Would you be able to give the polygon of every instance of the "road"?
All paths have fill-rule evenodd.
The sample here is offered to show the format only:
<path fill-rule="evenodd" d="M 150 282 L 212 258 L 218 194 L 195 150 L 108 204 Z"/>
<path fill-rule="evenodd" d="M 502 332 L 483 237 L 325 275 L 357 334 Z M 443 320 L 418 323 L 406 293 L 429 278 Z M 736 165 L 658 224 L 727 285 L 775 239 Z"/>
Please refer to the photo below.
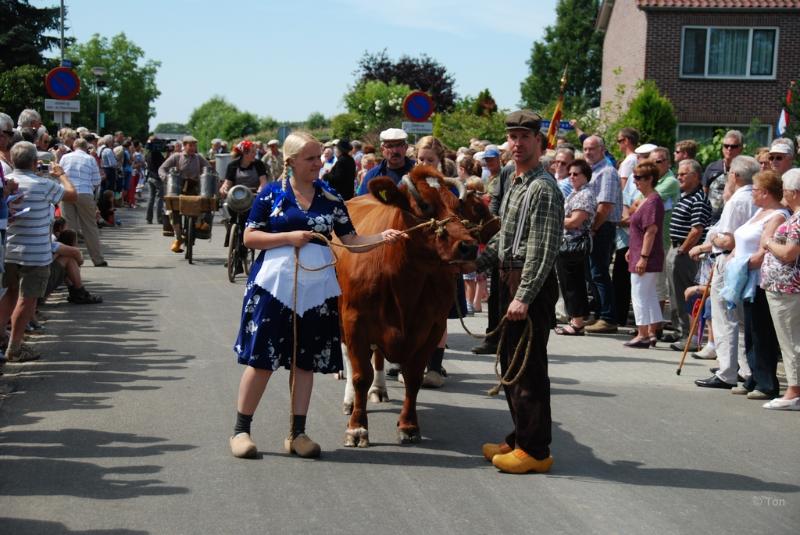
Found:
<path fill-rule="evenodd" d="M 231 348 L 238 326 L 244 280 L 226 281 L 220 225 L 211 242 L 198 242 L 195 266 L 171 252 L 157 225 L 145 225 L 142 210 L 121 210 L 124 226 L 101 231 L 111 268 L 84 268 L 88 289 L 104 297 L 103 305 L 71 306 L 60 294 L 42 309 L 50 321 L 34 341 L 46 356 L 41 361 L 8 367 L 0 385 L 0 534 L 90 534 L 437 533 L 797 533 L 800 525 L 800 414 L 762 410 L 759 403 L 722 391 L 696 388 L 692 380 L 706 376 L 708 362 L 690 361 L 680 378 L 674 373 L 679 355 L 665 347 L 648 350 L 622 348 L 623 336 L 550 337 L 554 466 L 550 475 L 501 475 L 480 455 L 480 444 L 502 438 L 511 424 L 504 399 L 484 394 L 494 381 L 492 358 L 469 353 L 474 342 L 454 320 L 444 363 L 450 374 L 444 389 L 423 391 L 418 399 L 423 443 L 407 447 L 395 444 L 395 425 L 402 397 L 402 385 L 390 380 L 390 402 L 370 407 L 370 449 L 343 448 L 346 418 L 341 411 L 343 383 L 330 376 L 317 376 L 307 430 L 324 450 L 320 460 L 301 460 L 280 451 L 288 425 L 288 373 L 276 373 L 254 420 L 252 432 L 261 452 L 258 460 L 234 460 L 227 447 L 235 417 L 235 398 L 241 370 Z M 475 332 L 485 328 L 485 313 L 466 320 Z"/>

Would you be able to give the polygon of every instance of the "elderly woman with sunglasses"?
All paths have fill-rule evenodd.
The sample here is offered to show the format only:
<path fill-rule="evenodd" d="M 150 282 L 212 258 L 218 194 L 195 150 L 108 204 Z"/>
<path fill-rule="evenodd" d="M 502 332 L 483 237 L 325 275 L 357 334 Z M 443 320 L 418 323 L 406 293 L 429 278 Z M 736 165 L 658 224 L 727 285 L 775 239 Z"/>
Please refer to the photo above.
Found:
<path fill-rule="evenodd" d="M 578 159 L 571 162 L 568 169 L 568 176 L 571 182 L 572 191 L 565 201 L 564 244 L 583 241 L 588 247 L 578 247 L 574 250 L 563 246 L 556 261 L 556 266 L 559 284 L 567 313 L 570 319 L 566 326 L 556 328 L 555 332 L 560 335 L 584 335 L 584 317 L 589 314 L 586 281 L 587 258 L 591 248 L 590 229 L 597 211 L 597 202 L 593 191 L 585 186 L 592 178 L 592 168 L 584 159 Z"/>
<path fill-rule="evenodd" d="M 800 169 L 792 169 L 783 174 L 783 201 L 793 212 L 790 218 L 779 226 L 772 236 L 763 236 L 761 245 L 765 251 L 764 258 L 761 268 L 761 286 L 764 290 L 783 359 L 787 381 L 787 389 L 782 397 L 773 399 L 762 406 L 767 409 L 800 411 Z"/>
<path fill-rule="evenodd" d="M 657 292 L 657 274 L 663 271 L 664 261 L 663 239 L 664 203 L 654 188 L 660 177 L 660 170 L 654 162 L 646 160 L 635 167 L 633 178 L 637 188 L 644 199 L 630 218 L 630 228 L 629 248 L 626 254 L 631 280 L 631 298 L 638 332 L 634 338 L 623 344 L 628 347 L 647 348 L 656 345 L 656 332 L 663 320 Z"/>

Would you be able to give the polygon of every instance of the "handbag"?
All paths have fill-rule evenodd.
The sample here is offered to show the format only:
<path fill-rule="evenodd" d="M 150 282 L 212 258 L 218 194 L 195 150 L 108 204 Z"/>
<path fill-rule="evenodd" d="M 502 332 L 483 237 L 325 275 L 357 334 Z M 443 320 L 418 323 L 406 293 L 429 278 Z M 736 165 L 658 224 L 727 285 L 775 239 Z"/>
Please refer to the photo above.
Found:
<path fill-rule="evenodd" d="M 592 243 L 590 233 L 584 233 L 579 235 L 567 234 L 564 235 L 559 251 L 559 254 L 564 256 L 575 257 L 587 256 L 591 251 Z"/>

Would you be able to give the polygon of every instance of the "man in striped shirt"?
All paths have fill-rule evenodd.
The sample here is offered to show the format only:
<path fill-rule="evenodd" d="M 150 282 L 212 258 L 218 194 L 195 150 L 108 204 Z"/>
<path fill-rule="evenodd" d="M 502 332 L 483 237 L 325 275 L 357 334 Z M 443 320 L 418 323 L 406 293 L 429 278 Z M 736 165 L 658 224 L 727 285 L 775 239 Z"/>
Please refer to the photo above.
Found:
<path fill-rule="evenodd" d="M 52 261 L 51 234 L 51 208 L 61 201 L 73 203 L 77 201 L 77 192 L 59 164 L 52 164 L 50 174 L 55 180 L 36 176 L 37 154 L 36 146 L 28 142 L 19 142 L 11 148 L 11 159 L 15 170 L 11 175 L 19 185 L 18 193 L 22 194 L 20 203 L 14 205 L 15 212 L 11 214 L 7 235 L 7 249 L 2 283 L 7 290 L 0 300 L 0 325 L 6 325 L 11 319 L 11 332 L 5 356 L 9 362 L 21 362 L 38 358 L 37 354 L 28 346 L 22 343 L 25 327 L 32 318 L 35 311 L 37 299 L 45 295 Z"/>
<path fill-rule="evenodd" d="M 680 185 L 681 197 L 673 209 L 669 230 L 671 245 L 666 257 L 666 270 L 669 281 L 672 322 L 675 329 L 675 336 L 670 347 L 674 350 L 680 351 L 684 349 L 690 328 L 690 320 L 684 297 L 685 289 L 694 284 L 699 264 L 688 255 L 689 250 L 697 244 L 703 242 L 711 219 L 711 206 L 704 192 L 701 182 L 702 167 L 696 160 L 688 159 L 679 163 L 677 178 Z"/>

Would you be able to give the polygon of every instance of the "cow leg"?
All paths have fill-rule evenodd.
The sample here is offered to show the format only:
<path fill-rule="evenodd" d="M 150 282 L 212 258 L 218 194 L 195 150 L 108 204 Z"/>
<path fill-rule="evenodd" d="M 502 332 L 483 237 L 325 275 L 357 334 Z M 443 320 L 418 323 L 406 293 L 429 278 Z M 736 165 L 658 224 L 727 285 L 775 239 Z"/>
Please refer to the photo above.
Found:
<path fill-rule="evenodd" d="M 368 402 L 379 403 L 389 401 L 388 391 L 386 385 L 384 366 L 384 357 L 377 351 L 373 351 L 372 355 L 374 371 L 374 378 L 371 386 L 368 392 Z"/>
<path fill-rule="evenodd" d="M 353 410 L 347 427 L 344 445 L 348 447 L 365 447 L 369 446 L 367 411 L 367 392 L 373 380 L 373 370 L 371 361 L 369 357 L 370 353 L 367 346 L 360 351 L 352 347 L 348 347 L 349 358 L 351 366 L 348 375 L 352 380 L 355 393 Z"/>
<path fill-rule="evenodd" d="M 344 356 L 343 360 L 345 368 L 345 389 L 343 403 L 343 414 L 348 415 L 352 414 L 354 402 L 355 394 L 352 378 L 353 375 L 352 368 L 347 351 L 346 347 L 343 343 L 342 347 Z"/>
<path fill-rule="evenodd" d="M 417 396 L 422 383 L 424 372 L 424 363 L 415 363 L 410 366 L 407 364 L 401 366 L 405 385 L 405 396 L 402 409 L 397 424 L 397 428 L 398 440 L 400 444 L 420 443 L 421 439 L 421 435 L 418 423 L 416 407 Z"/>

